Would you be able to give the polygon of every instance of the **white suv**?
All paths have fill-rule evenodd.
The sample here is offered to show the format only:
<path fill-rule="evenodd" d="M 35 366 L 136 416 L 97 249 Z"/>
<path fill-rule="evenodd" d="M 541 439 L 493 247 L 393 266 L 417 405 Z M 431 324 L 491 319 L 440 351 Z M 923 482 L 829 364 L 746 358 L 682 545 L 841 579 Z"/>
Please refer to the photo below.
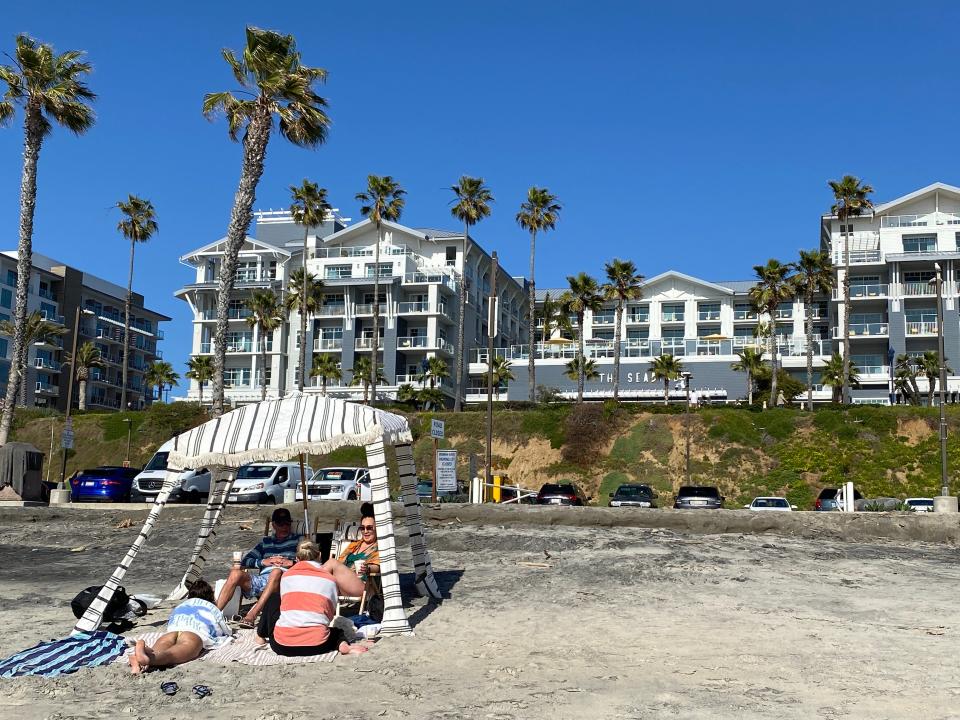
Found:
<path fill-rule="evenodd" d="M 238 468 L 236 478 L 228 498 L 229 502 L 243 502 L 275 504 L 283 502 L 285 489 L 301 486 L 299 462 L 288 463 L 259 462 L 245 465 Z M 308 476 L 312 473 L 312 469 L 305 466 L 305 471 Z"/>
<path fill-rule="evenodd" d="M 308 499 L 323 500 L 355 500 L 368 501 L 372 500 L 369 469 L 365 468 L 353 467 L 334 467 L 319 469 L 307 484 Z M 297 500 L 302 500 L 302 491 L 298 486 L 297 495 Z"/>

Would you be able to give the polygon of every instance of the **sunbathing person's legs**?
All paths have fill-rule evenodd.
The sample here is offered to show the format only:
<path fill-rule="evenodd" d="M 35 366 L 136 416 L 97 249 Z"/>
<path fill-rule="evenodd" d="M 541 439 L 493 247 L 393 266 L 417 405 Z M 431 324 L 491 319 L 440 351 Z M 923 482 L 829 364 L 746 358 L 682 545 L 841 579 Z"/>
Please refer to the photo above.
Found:
<path fill-rule="evenodd" d="M 216 600 L 216 605 L 218 609 L 223 610 L 233 596 L 236 588 L 240 588 L 243 595 L 249 594 L 252 580 L 250 573 L 240 568 L 232 568 L 219 596 Z"/>
<path fill-rule="evenodd" d="M 143 640 L 137 641 L 134 651 L 129 658 L 132 672 L 136 674 L 147 671 L 152 668 L 173 666 L 185 663 L 198 658 L 203 648 L 203 643 L 200 637 L 192 632 L 181 631 L 165 633 L 152 648 L 146 645 Z"/>
<path fill-rule="evenodd" d="M 254 624 L 268 599 L 275 593 L 279 592 L 280 580 L 284 572 L 278 568 L 269 573 L 267 584 L 255 604 L 244 617 L 244 622 Z"/>
<path fill-rule="evenodd" d="M 339 593 L 346 596 L 355 597 L 362 595 L 365 583 L 352 569 L 348 568 L 336 559 L 330 558 L 323 566 L 324 570 L 332 575 L 336 583 Z"/>

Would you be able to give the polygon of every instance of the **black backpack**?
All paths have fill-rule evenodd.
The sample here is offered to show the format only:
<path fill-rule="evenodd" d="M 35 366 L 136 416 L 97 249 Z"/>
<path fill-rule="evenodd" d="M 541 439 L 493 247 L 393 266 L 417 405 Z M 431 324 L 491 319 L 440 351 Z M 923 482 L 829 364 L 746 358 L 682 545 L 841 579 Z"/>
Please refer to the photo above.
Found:
<path fill-rule="evenodd" d="M 130 610 L 129 606 L 132 600 L 123 587 L 118 586 L 103 612 L 102 620 L 104 624 L 117 624 L 125 622 L 123 618 Z M 71 602 L 71 608 L 76 618 L 81 618 L 90 605 L 99 594 L 103 586 L 91 586 L 79 593 Z M 140 606 L 136 612 L 138 616 L 145 614 L 147 609 L 145 604 L 139 600 L 134 599 L 132 601 Z"/>

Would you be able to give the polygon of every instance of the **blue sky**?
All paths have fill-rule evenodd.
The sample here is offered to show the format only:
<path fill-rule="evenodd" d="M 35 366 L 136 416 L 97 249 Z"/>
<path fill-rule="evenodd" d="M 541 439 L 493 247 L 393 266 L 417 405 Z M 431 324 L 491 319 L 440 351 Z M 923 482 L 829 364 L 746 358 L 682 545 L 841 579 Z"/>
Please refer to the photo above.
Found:
<path fill-rule="evenodd" d="M 331 73 L 321 93 L 329 99 L 333 125 L 327 145 L 310 152 L 272 140 L 256 207 L 287 207 L 289 186 L 307 177 L 328 188 L 333 202 L 346 217 L 360 218 L 354 196 L 370 173 L 394 175 L 410 193 L 402 222 L 414 226 L 457 227 L 449 213 L 450 186 L 461 173 L 484 176 L 497 198 L 493 214 L 473 234 L 515 274 L 527 273 L 528 239 L 513 219 L 529 185 L 547 185 L 565 204 L 560 223 L 538 244 L 537 285 L 556 286 L 576 270 L 601 275 L 604 263 L 615 256 L 633 259 L 647 277 L 671 268 L 708 279 L 748 278 L 753 265 L 773 256 L 787 261 L 818 242 L 818 215 L 831 204 L 825 181 L 849 172 L 865 178 L 883 201 L 938 180 L 960 185 L 955 134 L 958 106 L 956 35 L 960 9 L 955 3 L 873 3 L 849 14 L 833 3 L 708 2 L 679 4 L 622 2 L 492 2 L 484 3 L 290 3 L 267 9 L 264 3 L 163 2 L 155 9 L 127 3 L 14 3 L 3 12 L 0 50 L 11 51 L 14 33 L 25 31 L 62 49 L 85 49 L 96 69 L 89 82 L 99 96 L 95 129 L 80 139 L 58 130 L 44 145 L 40 165 L 34 248 L 125 286 L 127 247 L 116 231 L 116 202 L 132 191 L 154 201 L 162 232 L 138 252 L 135 286 L 155 308 L 175 318 L 166 328 L 165 355 L 181 373 L 190 348 L 190 313 L 171 293 L 191 277 L 176 257 L 225 234 L 240 165 L 240 147 L 227 139 L 224 122 L 209 123 L 199 113 L 204 92 L 233 88 L 220 48 L 241 48 L 245 23 L 295 33 L 306 62 Z M 4 247 L 16 248 L 22 137 L 19 119 L 0 133 L 0 220 Z"/>

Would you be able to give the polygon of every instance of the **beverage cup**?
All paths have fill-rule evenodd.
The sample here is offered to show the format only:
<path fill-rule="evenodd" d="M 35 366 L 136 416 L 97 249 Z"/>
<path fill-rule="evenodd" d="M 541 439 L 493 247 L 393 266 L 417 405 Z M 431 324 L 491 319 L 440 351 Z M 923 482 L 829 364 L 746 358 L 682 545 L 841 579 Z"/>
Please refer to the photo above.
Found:
<path fill-rule="evenodd" d="M 365 575 L 366 565 L 365 561 L 358 561 L 354 563 L 354 569 L 358 576 Z"/>
<path fill-rule="evenodd" d="M 233 554 L 233 566 L 238 569 L 241 565 L 243 554 L 241 551 L 234 551 Z"/>

